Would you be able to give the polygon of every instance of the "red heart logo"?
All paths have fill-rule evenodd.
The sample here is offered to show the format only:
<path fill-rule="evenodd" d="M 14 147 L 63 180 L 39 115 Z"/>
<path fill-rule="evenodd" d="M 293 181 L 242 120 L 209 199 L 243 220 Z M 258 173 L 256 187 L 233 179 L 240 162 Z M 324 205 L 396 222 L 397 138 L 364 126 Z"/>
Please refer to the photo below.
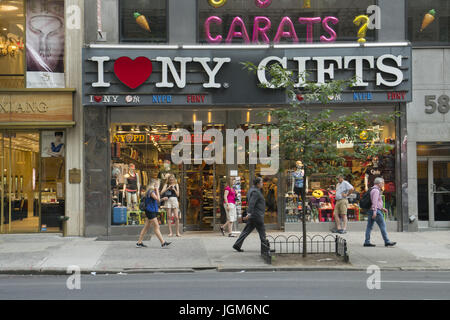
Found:
<path fill-rule="evenodd" d="M 94 96 L 94 100 L 98 103 L 102 101 L 103 99 L 103 97 L 101 96 Z"/>
<path fill-rule="evenodd" d="M 121 57 L 115 61 L 114 67 L 114 71 L 118 79 L 126 85 L 132 89 L 135 89 L 144 83 L 148 79 L 152 72 L 152 63 L 148 58 L 144 57 L 139 57 L 133 60 L 128 57 Z"/>

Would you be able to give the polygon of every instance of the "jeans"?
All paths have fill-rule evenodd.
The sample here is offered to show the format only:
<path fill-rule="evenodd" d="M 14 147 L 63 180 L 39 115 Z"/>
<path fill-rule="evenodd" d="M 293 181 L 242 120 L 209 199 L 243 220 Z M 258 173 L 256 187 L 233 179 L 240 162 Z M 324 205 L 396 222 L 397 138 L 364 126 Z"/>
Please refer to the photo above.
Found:
<path fill-rule="evenodd" d="M 368 244 L 370 243 L 370 236 L 373 226 L 373 225 L 375 221 L 378 225 L 380 229 L 382 236 L 384 240 L 385 244 L 390 243 L 390 241 L 387 234 L 385 221 L 384 220 L 383 212 L 381 210 L 377 210 L 377 215 L 375 219 L 372 218 L 373 213 L 371 212 L 373 211 L 369 211 L 368 216 L 368 220 L 365 237 L 365 243 Z"/>

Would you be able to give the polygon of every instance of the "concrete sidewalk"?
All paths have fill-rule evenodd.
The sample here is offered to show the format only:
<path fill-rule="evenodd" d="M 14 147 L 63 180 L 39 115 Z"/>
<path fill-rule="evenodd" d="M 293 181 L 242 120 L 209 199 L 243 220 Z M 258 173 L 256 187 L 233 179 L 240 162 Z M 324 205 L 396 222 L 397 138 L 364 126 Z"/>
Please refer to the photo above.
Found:
<path fill-rule="evenodd" d="M 194 232 L 186 233 L 180 238 L 165 238 L 173 244 L 167 249 L 161 249 L 159 241 L 153 235 L 150 241 L 143 241 L 149 248 L 135 248 L 136 241 L 98 241 L 94 238 L 62 237 L 58 234 L 28 234 L 0 235 L 0 273 L 28 274 L 33 273 L 65 274 L 68 266 L 73 265 L 79 266 L 83 273 L 102 273 L 171 272 L 191 272 L 199 270 L 233 271 L 278 270 L 364 270 L 371 265 L 377 265 L 383 270 L 450 270 L 450 231 L 433 231 L 410 233 L 389 233 L 391 240 L 398 242 L 395 248 L 385 248 L 378 229 L 373 229 L 372 242 L 378 245 L 374 248 L 366 248 L 362 246 L 364 239 L 364 232 L 350 232 L 341 236 L 347 240 L 350 263 L 336 265 L 311 257 L 313 263 L 304 264 L 300 263 L 285 265 L 266 265 L 260 255 L 260 247 L 259 238 L 256 232 L 252 233 L 245 242 L 243 248 L 245 252 L 239 253 L 230 248 L 236 239 L 225 237 L 218 233 L 202 233 Z M 300 234 L 291 232 L 269 232 L 270 236 Z M 310 233 L 324 235 L 328 233 Z"/>

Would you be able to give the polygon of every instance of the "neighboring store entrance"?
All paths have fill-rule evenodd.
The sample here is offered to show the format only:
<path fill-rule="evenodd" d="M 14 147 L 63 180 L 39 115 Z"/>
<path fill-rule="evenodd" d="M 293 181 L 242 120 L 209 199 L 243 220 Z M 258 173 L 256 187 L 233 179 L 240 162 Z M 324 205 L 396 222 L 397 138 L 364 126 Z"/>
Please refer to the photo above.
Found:
<path fill-rule="evenodd" d="M 64 131 L 44 131 L 40 132 L 36 130 L 24 132 L 8 131 L 0 131 L 0 153 L 1 181 L 0 185 L 1 201 L 0 233 L 7 233 L 61 232 L 61 216 L 64 216 L 65 209 L 64 204 L 65 163 L 64 156 Z"/>
<path fill-rule="evenodd" d="M 0 132 L 1 191 L 1 233 L 38 232 L 40 220 L 38 203 L 39 187 L 37 179 L 37 175 L 39 168 L 39 132 L 29 132 L 25 133 L 11 132 Z"/>
<path fill-rule="evenodd" d="M 425 159 L 419 158 L 418 165 L 418 197 L 419 221 L 429 221 L 429 227 L 450 227 L 450 158 L 441 158 L 438 157 Z"/>

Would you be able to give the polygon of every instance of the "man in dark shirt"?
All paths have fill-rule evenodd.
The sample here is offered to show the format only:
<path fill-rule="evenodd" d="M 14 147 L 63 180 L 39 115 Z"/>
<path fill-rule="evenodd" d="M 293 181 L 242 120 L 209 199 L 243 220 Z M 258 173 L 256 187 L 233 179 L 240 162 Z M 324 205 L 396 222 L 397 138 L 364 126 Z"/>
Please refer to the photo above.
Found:
<path fill-rule="evenodd" d="M 239 252 L 244 252 L 241 248 L 244 241 L 249 234 L 256 228 L 259 234 L 261 242 L 268 244 L 266 237 L 264 222 L 265 208 L 265 200 L 263 195 L 261 191 L 263 187 L 263 180 L 261 177 L 257 177 L 254 182 L 254 186 L 249 190 L 248 195 L 248 205 L 247 216 L 243 219 L 247 219 L 247 224 L 239 237 L 232 248 Z"/>

